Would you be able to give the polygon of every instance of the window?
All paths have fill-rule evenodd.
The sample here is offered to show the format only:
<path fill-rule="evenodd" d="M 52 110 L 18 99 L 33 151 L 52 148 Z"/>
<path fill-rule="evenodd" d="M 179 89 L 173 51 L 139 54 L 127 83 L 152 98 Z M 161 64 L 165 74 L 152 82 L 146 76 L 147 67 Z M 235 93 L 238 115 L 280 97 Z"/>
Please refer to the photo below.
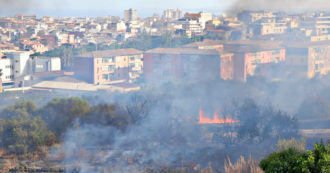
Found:
<path fill-rule="evenodd" d="M 252 61 L 251 65 L 252 64 L 253 65 L 257 65 L 261 63 L 261 60 L 259 59 Z"/>
<path fill-rule="evenodd" d="M 103 74 L 102 77 L 104 80 L 109 80 L 109 75 L 107 74 Z"/>
<path fill-rule="evenodd" d="M 102 66 L 101 70 L 104 71 L 102 72 L 108 71 L 108 67 L 106 66 Z"/>
<path fill-rule="evenodd" d="M 109 62 L 109 58 L 102 58 L 102 63 L 108 63 Z"/>
<path fill-rule="evenodd" d="M 272 55 L 276 55 L 280 54 L 280 50 L 273 50 L 272 53 Z"/>
<path fill-rule="evenodd" d="M 108 65 L 108 70 L 111 71 L 115 70 L 115 65 L 110 65 L 109 67 Z"/>

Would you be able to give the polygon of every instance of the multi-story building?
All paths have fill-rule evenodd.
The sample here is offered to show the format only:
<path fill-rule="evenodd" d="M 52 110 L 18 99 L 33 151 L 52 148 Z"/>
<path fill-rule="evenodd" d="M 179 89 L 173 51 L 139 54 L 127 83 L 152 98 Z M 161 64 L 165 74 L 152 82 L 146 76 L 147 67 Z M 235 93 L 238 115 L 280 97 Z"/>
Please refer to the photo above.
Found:
<path fill-rule="evenodd" d="M 177 20 L 181 18 L 182 16 L 182 11 L 178 9 L 177 10 L 169 9 L 167 10 L 165 10 L 163 16 L 164 19 L 171 20 Z"/>
<path fill-rule="evenodd" d="M 316 18 L 316 22 L 315 26 L 317 35 L 328 34 L 330 34 L 330 16 L 324 16 Z"/>
<path fill-rule="evenodd" d="M 165 80 L 169 80 L 173 79 L 175 80 L 198 81 L 213 80 L 222 78 L 225 79 L 230 79 L 232 74 L 225 72 L 221 70 L 222 66 L 222 62 L 224 66 L 227 62 L 228 63 L 227 59 L 233 55 L 231 54 L 226 54 L 221 51 L 213 49 L 206 49 L 184 48 L 159 48 L 151 50 L 144 52 L 144 76 L 147 81 L 158 82 Z"/>
<path fill-rule="evenodd" d="M 261 11 L 257 12 L 244 11 L 238 14 L 238 20 L 239 20 L 247 24 L 253 23 L 259 20 L 267 18 L 274 18 L 277 16 L 272 12 Z"/>
<path fill-rule="evenodd" d="M 187 13 L 184 15 L 184 19 L 189 21 L 194 20 L 198 22 L 202 27 L 202 29 L 205 29 L 206 23 L 207 22 L 213 19 L 213 17 L 211 13 L 203 12 L 199 12 L 201 13 Z"/>
<path fill-rule="evenodd" d="M 74 71 L 76 76 L 81 79 L 87 82 L 95 84 L 104 84 L 124 82 L 133 82 L 137 80 L 141 76 L 142 72 L 143 64 L 143 55 L 142 51 L 137 50 L 133 49 L 118 49 L 116 50 L 111 50 L 90 52 L 80 56 L 74 58 Z"/>
<path fill-rule="evenodd" d="M 2 75 L 0 75 L 0 79 L 2 82 L 3 88 L 7 88 L 12 87 L 17 83 L 17 80 L 24 80 L 23 78 L 28 75 L 32 74 L 31 67 L 30 53 L 29 52 L 15 51 L 9 51 L 7 52 L 3 52 L 3 55 L 0 60 L 0 70 Z"/>
<path fill-rule="evenodd" d="M 32 69 L 33 73 L 48 72 L 61 71 L 61 59 L 58 57 L 34 57 L 32 61 Z"/>
<path fill-rule="evenodd" d="M 12 52 L 4 52 L 5 56 L 10 59 L 13 67 L 14 73 L 13 71 L 14 78 L 16 78 L 31 74 L 32 72 L 30 56 L 30 52 L 16 51 Z"/>
<path fill-rule="evenodd" d="M 289 43 L 285 45 L 285 46 L 287 50 L 287 63 L 292 66 L 299 70 L 309 78 L 314 78 L 312 77 L 326 75 L 330 72 L 330 42 L 328 41 L 323 41 L 321 42 L 303 42 Z"/>
<path fill-rule="evenodd" d="M 281 47 L 280 42 L 252 41 L 238 41 L 236 42 L 230 42 L 225 44 L 224 50 L 228 52 L 234 53 L 233 60 L 228 60 L 229 62 L 233 62 L 229 65 L 223 67 L 228 69 L 224 71 L 233 71 L 233 79 L 242 81 L 246 81 L 248 76 L 254 76 L 259 66 L 263 64 L 269 64 L 273 63 L 275 64 L 286 61 L 286 52 L 285 48 Z"/>
<path fill-rule="evenodd" d="M 136 21 L 138 19 L 137 10 L 135 9 L 127 9 L 129 10 L 125 10 L 124 13 L 124 18 L 125 22 Z"/>
<path fill-rule="evenodd" d="M 261 23 L 257 24 L 255 30 L 254 29 L 254 34 L 258 35 L 262 35 L 279 34 L 283 34 L 287 31 L 288 27 L 287 28 L 287 23 L 281 23 L 273 21 L 274 22 L 269 22 Z"/>
<path fill-rule="evenodd" d="M 14 78 L 14 66 L 12 64 L 12 60 L 6 57 L 2 57 L 0 60 L 0 81 L 1 79 L 2 83 L 6 83 L 13 82 Z"/>

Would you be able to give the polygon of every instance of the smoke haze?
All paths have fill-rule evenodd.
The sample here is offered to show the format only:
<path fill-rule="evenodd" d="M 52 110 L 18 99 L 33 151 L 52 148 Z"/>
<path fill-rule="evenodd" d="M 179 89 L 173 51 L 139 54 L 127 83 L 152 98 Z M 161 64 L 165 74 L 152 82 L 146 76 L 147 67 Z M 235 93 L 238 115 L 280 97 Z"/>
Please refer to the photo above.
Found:
<path fill-rule="evenodd" d="M 229 14 L 234 14 L 244 10 L 265 10 L 278 11 L 295 12 L 313 10 L 325 10 L 330 8 L 330 6 L 329 1 L 325 0 L 236 0 L 228 10 Z"/>

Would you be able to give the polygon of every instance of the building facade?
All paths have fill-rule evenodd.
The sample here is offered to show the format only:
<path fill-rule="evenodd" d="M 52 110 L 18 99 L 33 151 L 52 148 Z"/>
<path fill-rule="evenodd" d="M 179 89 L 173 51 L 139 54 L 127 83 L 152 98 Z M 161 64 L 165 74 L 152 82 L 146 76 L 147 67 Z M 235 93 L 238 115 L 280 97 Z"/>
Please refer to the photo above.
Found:
<path fill-rule="evenodd" d="M 294 67 L 295 67 L 305 74 L 308 78 L 314 78 L 312 77 L 327 75 L 330 71 L 330 46 L 329 41 L 325 41 L 323 42 L 315 42 L 295 43 L 287 44 L 286 47 L 287 50 L 288 64 Z"/>
<path fill-rule="evenodd" d="M 143 67 L 143 54 L 141 51 L 133 49 L 119 49 L 117 50 L 99 51 L 88 53 L 84 55 L 74 58 L 74 70 L 77 77 L 90 83 L 97 84 L 105 84 L 116 83 L 129 82 L 131 83 L 136 81 L 141 76 Z"/>
<path fill-rule="evenodd" d="M 124 18 L 125 22 L 136 21 L 138 19 L 137 10 L 135 9 L 127 9 L 129 10 L 125 10 L 124 13 Z"/>
<path fill-rule="evenodd" d="M 230 78 L 232 74 L 221 71 L 221 63 L 227 63 L 226 59 L 230 56 L 233 56 L 230 54 L 225 54 L 218 50 L 212 49 L 204 49 L 180 48 L 157 48 L 144 53 L 144 74 L 147 81 L 155 82 L 171 80 L 198 81 L 214 80 L 222 78 L 226 79 Z M 226 58 L 222 60 L 222 56 Z"/>

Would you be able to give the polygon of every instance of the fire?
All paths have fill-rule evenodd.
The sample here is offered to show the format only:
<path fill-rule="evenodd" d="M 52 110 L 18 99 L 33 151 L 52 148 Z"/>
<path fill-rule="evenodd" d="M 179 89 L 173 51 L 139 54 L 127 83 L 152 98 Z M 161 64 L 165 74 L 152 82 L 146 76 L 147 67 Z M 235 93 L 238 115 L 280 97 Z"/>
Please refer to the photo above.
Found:
<path fill-rule="evenodd" d="M 214 114 L 214 115 L 213 119 L 209 118 L 204 116 L 204 112 L 202 108 L 203 107 L 200 107 L 199 114 L 199 124 L 224 124 L 235 123 L 239 123 L 239 121 L 238 120 L 234 120 L 229 117 L 227 117 L 224 119 L 223 119 L 219 117 L 219 112 L 221 111 L 216 111 Z"/>

